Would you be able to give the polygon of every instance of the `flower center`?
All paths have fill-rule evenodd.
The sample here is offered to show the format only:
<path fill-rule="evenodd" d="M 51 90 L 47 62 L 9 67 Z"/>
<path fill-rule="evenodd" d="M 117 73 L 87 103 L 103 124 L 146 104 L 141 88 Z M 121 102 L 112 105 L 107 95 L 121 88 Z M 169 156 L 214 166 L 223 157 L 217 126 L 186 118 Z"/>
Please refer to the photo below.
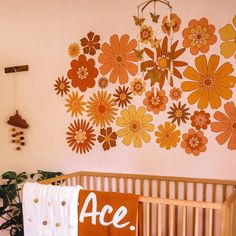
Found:
<path fill-rule="evenodd" d="M 188 144 L 189 142 L 190 147 L 194 148 L 200 145 L 198 144 L 200 143 L 197 137 L 192 137 L 190 138 Z"/>
<path fill-rule="evenodd" d="M 136 91 L 141 91 L 142 87 L 140 83 L 136 83 L 134 87 Z"/>
<path fill-rule="evenodd" d="M 60 83 L 59 88 L 60 90 L 64 90 L 66 86 L 65 87 L 65 83 Z"/>
<path fill-rule="evenodd" d="M 74 109 L 78 109 L 80 106 L 80 102 L 78 100 L 74 100 L 72 103 L 72 108 Z"/>
<path fill-rule="evenodd" d="M 162 57 L 158 57 L 157 59 L 157 63 L 155 64 L 157 64 L 157 68 L 160 70 L 165 71 L 167 67 L 169 58 L 164 55 Z"/>
<path fill-rule="evenodd" d="M 178 96 L 179 98 L 179 94 L 176 90 L 173 94 L 173 96 L 177 98 Z"/>
<path fill-rule="evenodd" d="M 83 65 L 82 67 L 78 68 L 77 74 L 80 79 L 86 79 L 88 75 L 87 67 L 86 69 Z"/>
<path fill-rule="evenodd" d="M 91 47 L 95 46 L 94 45 L 93 41 L 91 40 L 88 41 L 88 46 Z"/>
<path fill-rule="evenodd" d="M 138 132 L 140 129 L 140 124 L 138 122 L 134 121 L 134 122 L 130 124 L 130 128 L 132 132 Z"/>
<path fill-rule="evenodd" d="M 104 138 L 105 142 L 108 142 L 109 143 L 111 139 L 110 136 L 106 135 Z"/>
<path fill-rule="evenodd" d="M 207 88 L 211 88 L 215 86 L 215 81 L 214 77 L 208 74 L 204 77 L 202 77 L 202 79 L 200 83 L 200 87 Z"/>
<path fill-rule="evenodd" d="M 203 126 L 205 123 L 205 117 L 200 115 L 200 116 L 197 117 L 196 122 L 197 123 L 201 126 Z"/>
<path fill-rule="evenodd" d="M 100 113 L 104 113 L 106 111 L 106 107 L 104 105 L 100 105 L 98 106 L 98 110 Z"/>
<path fill-rule="evenodd" d="M 141 38 L 144 40 L 149 39 L 151 35 L 151 32 L 147 29 L 143 30 L 141 32 Z"/>
<path fill-rule="evenodd" d="M 151 101 L 152 105 L 156 106 L 159 105 L 160 101 L 160 100 L 159 96 L 154 97 L 154 95 L 151 99 Z"/>
<path fill-rule="evenodd" d="M 120 96 L 120 100 L 124 101 L 124 99 L 125 101 L 127 97 L 125 93 L 121 93 Z"/>
<path fill-rule="evenodd" d="M 86 136 L 86 132 L 81 130 L 81 129 L 78 131 L 76 131 L 74 139 L 75 138 L 78 144 L 79 143 L 85 143 L 83 142 L 87 139 Z"/>
<path fill-rule="evenodd" d="M 123 61 L 123 57 L 120 55 L 119 54 L 116 58 L 117 63 L 121 64 Z"/>
<path fill-rule="evenodd" d="M 178 117 L 178 118 L 182 117 L 183 113 L 181 110 L 177 110 L 175 113 L 176 117 Z"/>
<path fill-rule="evenodd" d="M 169 133 L 165 133 L 165 137 L 168 138 L 172 137 L 171 136 Z"/>
<path fill-rule="evenodd" d="M 232 128 L 235 129 L 236 129 L 236 123 L 235 121 L 232 125 Z"/>

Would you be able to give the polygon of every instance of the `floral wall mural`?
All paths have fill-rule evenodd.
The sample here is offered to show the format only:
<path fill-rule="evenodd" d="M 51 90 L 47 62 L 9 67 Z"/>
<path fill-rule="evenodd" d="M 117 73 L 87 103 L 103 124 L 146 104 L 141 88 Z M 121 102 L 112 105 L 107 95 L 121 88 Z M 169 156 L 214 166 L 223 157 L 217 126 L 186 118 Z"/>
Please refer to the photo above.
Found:
<path fill-rule="evenodd" d="M 232 100 L 232 96 L 236 91 L 235 63 L 236 57 L 236 16 L 232 16 L 232 22 L 228 22 L 218 29 L 214 26 L 214 22 L 209 22 L 207 18 L 191 19 L 187 22 L 182 22 L 181 18 L 176 12 L 169 17 L 150 14 L 149 18 L 134 16 L 134 27 L 137 27 L 138 37 L 134 38 L 126 34 L 120 35 L 115 33 L 105 40 L 96 32 L 90 31 L 82 38 L 70 44 L 68 48 L 68 70 L 54 81 L 55 94 L 62 98 L 62 105 L 71 119 L 67 125 L 66 140 L 70 149 L 79 154 L 86 154 L 98 145 L 105 151 L 124 145 L 133 148 L 140 148 L 148 143 L 154 144 L 157 151 L 161 149 L 165 151 L 177 148 L 192 156 L 200 156 L 202 152 L 207 152 L 207 146 L 209 142 L 217 142 L 223 149 L 236 150 L 236 102 Z M 171 27 L 177 40 L 170 41 Z M 154 27 L 159 27 L 160 37 L 155 36 Z M 194 63 L 188 64 L 187 57 L 194 58 Z M 218 48 L 219 54 L 211 53 L 212 48 Z M 215 140 L 209 137 L 210 133 L 215 135 Z M 170 66 L 173 73 L 170 76 Z"/>

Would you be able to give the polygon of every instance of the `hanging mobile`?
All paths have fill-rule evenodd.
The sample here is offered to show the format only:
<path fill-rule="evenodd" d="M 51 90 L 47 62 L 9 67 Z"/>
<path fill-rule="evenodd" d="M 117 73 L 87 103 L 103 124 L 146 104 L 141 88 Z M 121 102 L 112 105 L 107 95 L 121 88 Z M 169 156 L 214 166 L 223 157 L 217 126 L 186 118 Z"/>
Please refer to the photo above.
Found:
<path fill-rule="evenodd" d="M 24 145 L 25 147 L 25 139 L 24 132 L 23 130 L 28 128 L 29 126 L 26 121 L 26 120 L 22 118 L 19 114 L 18 110 L 16 110 L 16 112 L 14 115 L 10 116 L 7 122 L 8 124 L 12 126 L 11 131 L 11 142 L 16 145 L 16 149 L 17 151 L 21 150 Z M 21 66 L 9 67 L 5 68 L 5 73 L 12 73 L 24 71 L 28 71 L 28 65 L 23 65 L 25 66 Z M 15 111 L 15 77 L 14 75 L 13 84 L 13 105 Z"/>

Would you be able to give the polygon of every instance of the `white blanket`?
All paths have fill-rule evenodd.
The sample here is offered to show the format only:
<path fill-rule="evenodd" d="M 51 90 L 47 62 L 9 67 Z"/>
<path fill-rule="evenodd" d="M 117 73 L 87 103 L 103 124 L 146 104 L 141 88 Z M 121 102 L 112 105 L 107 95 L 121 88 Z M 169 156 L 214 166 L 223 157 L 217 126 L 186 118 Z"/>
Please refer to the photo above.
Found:
<path fill-rule="evenodd" d="M 23 210 L 24 232 L 24 236 L 78 236 L 78 202 L 79 192 L 82 187 L 80 186 L 61 186 L 45 185 L 34 183 L 27 182 L 24 186 L 23 191 Z"/>

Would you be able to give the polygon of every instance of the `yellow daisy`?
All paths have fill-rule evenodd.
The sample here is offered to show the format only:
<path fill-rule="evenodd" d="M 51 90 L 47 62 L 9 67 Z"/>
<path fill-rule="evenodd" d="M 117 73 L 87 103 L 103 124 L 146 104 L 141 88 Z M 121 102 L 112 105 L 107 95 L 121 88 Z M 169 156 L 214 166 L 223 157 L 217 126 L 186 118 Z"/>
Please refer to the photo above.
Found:
<path fill-rule="evenodd" d="M 80 52 L 80 48 L 78 44 L 76 43 L 71 43 L 68 48 L 68 54 L 73 58 L 77 57 L 78 56 Z"/>
<path fill-rule="evenodd" d="M 146 143 L 150 142 L 151 138 L 148 132 L 152 132 L 154 129 L 154 125 L 150 123 L 153 119 L 153 117 L 149 114 L 144 114 L 146 113 L 146 109 L 142 106 L 137 108 L 133 105 L 129 105 L 128 109 L 123 109 L 120 114 L 122 116 L 117 118 L 116 122 L 117 126 L 123 127 L 117 132 L 118 137 L 123 138 L 123 144 L 127 145 L 128 146 L 133 142 L 134 147 L 141 147 L 142 145 L 142 140 Z"/>
<path fill-rule="evenodd" d="M 69 98 L 67 99 L 66 100 L 67 104 L 64 105 L 67 107 L 68 107 L 67 112 L 71 112 L 71 113 L 72 118 L 75 114 L 76 118 L 79 112 L 79 115 L 82 115 L 82 112 L 85 111 L 84 106 L 86 103 L 82 101 L 84 97 L 85 96 L 80 96 L 79 98 L 78 92 L 72 92 L 72 94 L 69 94 Z"/>
<path fill-rule="evenodd" d="M 176 147 L 180 140 L 180 131 L 178 130 L 176 130 L 176 125 L 166 121 L 164 125 L 159 125 L 158 127 L 158 131 L 155 132 L 155 134 L 157 137 L 156 142 L 161 145 L 160 146 L 161 148 L 165 148 L 168 150 L 169 150 L 173 147 Z"/>
<path fill-rule="evenodd" d="M 191 81 L 186 81 L 181 84 L 182 91 L 188 92 L 193 91 L 188 97 L 188 101 L 190 104 L 194 104 L 198 102 L 198 109 L 204 109 L 208 107 L 209 103 L 212 108 L 216 109 L 221 106 L 221 99 L 225 99 L 227 100 L 231 98 L 233 94 L 231 90 L 236 84 L 236 77 L 230 74 L 234 71 L 232 64 L 228 62 L 225 63 L 217 69 L 220 59 L 219 55 L 211 55 L 208 62 L 205 55 L 201 55 L 195 59 L 195 63 L 197 70 L 190 66 L 186 68 L 183 75 Z"/>
<path fill-rule="evenodd" d="M 232 21 L 233 22 L 233 26 L 232 24 L 227 24 L 222 28 L 219 31 L 222 41 L 225 41 L 220 45 L 221 51 L 220 53 L 226 58 L 229 58 L 234 55 L 235 60 L 236 58 L 236 15 L 235 15 Z"/>
<path fill-rule="evenodd" d="M 87 104 L 87 113 L 89 118 L 90 116 L 90 121 L 91 121 L 97 126 L 105 127 L 106 125 L 110 125 L 114 120 L 117 113 L 116 112 L 117 110 L 115 100 L 110 93 L 108 95 L 106 91 L 98 91 L 96 95 L 95 93 L 88 99 L 90 99 Z"/>

